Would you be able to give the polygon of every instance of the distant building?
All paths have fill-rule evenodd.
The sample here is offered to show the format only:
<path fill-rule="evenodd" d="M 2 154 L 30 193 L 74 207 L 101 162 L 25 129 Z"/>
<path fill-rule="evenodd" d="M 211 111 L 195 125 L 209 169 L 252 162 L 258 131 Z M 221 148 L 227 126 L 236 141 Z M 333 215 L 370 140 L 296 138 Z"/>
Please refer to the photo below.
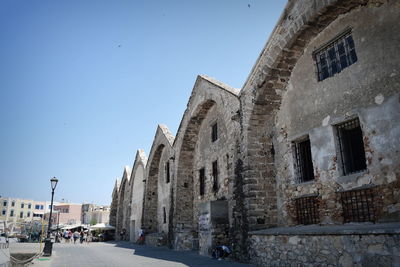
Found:
<path fill-rule="evenodd" d="M 102 223 L 109 224 L 110 208 L 109 206 L 98 206 L 94 204 L 82 204 L 82 223 L 85 224 L 93 224 Z"/>
<path fill-rule="evenodd" d="M 0 198 L 0 204 L 1 210 L 0 217 L 0 221 L 5 221 L 9 223 L 23 222 L 27 221 L 31 221 L 33 217 L 33 205 L 34 201 L 33 200 L 13 198 Z"/>
<path fill-rule="evenodd" d="M 58 203 L 60 204 L 54 205 L 54 210 L 55 212 L 53 216 L 53 223 L 64 224 L 64 225 L 69 224 L 80 224 L 81 222 L 81 214 L 82 204 L 62 203 Z M 47 219 L 49 215 L 50 214 L 46 214 Z"/>

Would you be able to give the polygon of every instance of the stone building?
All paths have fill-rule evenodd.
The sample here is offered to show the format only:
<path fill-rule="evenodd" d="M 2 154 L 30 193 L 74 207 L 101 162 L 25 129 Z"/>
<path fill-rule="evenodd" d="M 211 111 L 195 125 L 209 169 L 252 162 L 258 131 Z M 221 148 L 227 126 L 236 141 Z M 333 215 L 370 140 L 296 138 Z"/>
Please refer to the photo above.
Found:
<path fill-rule="evenodd" d="M 116 238 L 119 240 L 129 240 L 130 234 L 130 211 L 131 211 L 130 207 L 132 198 L 130 193 L 131 193 L 129 182 L 131 177 L 131 171 L 129 167 L 125 166 L 123 174 L 119 188 L 117 212 L 116 221 Z M 122 232 L 124 232 L 124 235 L 121 235 Z"/>
<path fill-rule="evenodd" d="M 131 206 L 130 229 L 130 241 L 135 242 L 138 238 L 138 233 L 140 228 L 142 228 L 143 205 L 144 201 L 144 192 L 146 179 L 145 178 L 145 173 L 147 161 L 147 158 L 143 150 L 138 150 L 135 159 L 132 169 L 131 176 L 131 198 L 132 200 L 130 204 Z"/>
<path fill-rule="evenodd" d="M 165 233 L 169 246 L 178 250 L 197 250 L 206 256 L 219 242 L 233 247 L 234 258 L 262 266 L 310 265 L 369 266 L 400 264 L 400 73 L 400 57 L 397 50 L 400 46 L 400 3 L 394 0 L 289 0 L 286 7 L 243 87 L 240 91 L 206 76 L 198 76 L 175 139 L 165 126 L 158 126 L 145 173 L 144 208 L 142 212 L 143 226 L 148 233 Z M 129 198 L 121 185 L 118 191 L 119 204 L 125 202 L 120 198 Z M 150 238 L 146 242 L 155 244 L 154 239 Z"/>

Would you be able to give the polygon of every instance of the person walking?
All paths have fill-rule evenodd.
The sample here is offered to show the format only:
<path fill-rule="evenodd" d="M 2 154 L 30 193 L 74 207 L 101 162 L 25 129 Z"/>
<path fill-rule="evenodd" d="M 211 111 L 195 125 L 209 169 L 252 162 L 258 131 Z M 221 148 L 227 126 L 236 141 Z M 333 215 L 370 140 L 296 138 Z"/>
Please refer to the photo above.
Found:
<path fill-rule="evenodd" d="M 75 232 L 73 234 L 74 244 L 76 244 L 76 241 L 79 237 L 79 233 L 76 229 Z"/>
<path fill-rule="evenodd" d="M 80 236 L 80 243 L 82 244 L 84 240 L 84 231 L 85 230 L 81 229 Z"/>
<path fill-rule="evenodd" d="M 138 231 L 138 235 L 139 237 L 137 241 L 137 244 L 142 245 L 144 245 L 145 240 L 144 231 L 141 227 Z"/>

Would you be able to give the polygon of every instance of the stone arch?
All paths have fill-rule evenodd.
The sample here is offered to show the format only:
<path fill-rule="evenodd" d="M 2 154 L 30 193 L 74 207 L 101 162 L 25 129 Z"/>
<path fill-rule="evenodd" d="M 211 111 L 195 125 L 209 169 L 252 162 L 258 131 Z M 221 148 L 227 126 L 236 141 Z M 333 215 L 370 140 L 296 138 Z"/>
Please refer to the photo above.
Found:
<path fill-rule="evenodd" d="M 125 166 L 123 176 L 121 180 L 121 184 L 119 188 L 118 205 L 117 211 L 116 230 L 116 238 L 119 239 L 121 238 L 120 234 L 122 230 L 125 226 L 126 214 L 126 208 L 124 205 L 126 201 L 126 193 L 125 195 L 127 184 L 129 187 L 129 183 L 130 171 L 128 166 Z"/>
<path fill-rule="evenodd" d="M 131 191 L 131 202 L 130 209 L 131 211 L 129 224 L 130 232 L 130 241 L 135 242 L 138 237 L 138 232 L 141 227 L 142 229 L 143 205 L 144 201 L 145 173 L 147 158 L 143 150 L 141 149 L 137 151 L 134 164 L 133 164 L 131 177 L 130 181 Z"/>
<path fill-rule="evenodd" d="M 220 109 L 221 115 L 228 132 L 231 133 L 230 139 L 235 139 L 236 128 L 230 123 L 226 124 L 226 121 L 234 120 L 239 111 L 238 90 L 228 86 L 207 76 L 198 76 L 181 123 L 174 143 L 175 157 L 175 176 L 173 204 L 172 224 L 171 226 L 173 234 L 170 238 L 175 249 L 182 250 L 189 250 L 197 248 L 198 232 L 198 222 L 193 220 L 195 216 L 194 201 L 194 165 L 196 145 L 199 139 L 199 133 L 203 122 L 211 109 L 216 108 Z"/>
<path fill-rule="evenodd" d="M 242 203 L 238 203 L 238 213 L 247 213 L 241 223 L 251 230 L 277 226 L 277 202 L 274 157 L 275 151 L 273 143 L 275 134 L 274 129 L 276 114 L 280 107 L 282 95 L 285 91 L 293 69 L 308 43 L 340 15 L 360 6 L 368 4 L 368 0 L 331 1 L 307 0 L 289 1 L 282 15 L 259 58 L 252 70 L 245 84 L 240 96 L 243 109 L 242 121 L 244 129 L 242 147 L 242 157 L 244 164 L 240 175 L 243 176 L 243 184 L 250 185 L 246 187 L 241 185 L 244 196 Z M 243 242 L 241 251 L 246 251 L 247 244 Z"/>
<path fill-rule="evenodd" d="M 198 134 L 201 124 L 210 108 L 216 103 L 212 100 L 205 100 L 197 109 L 194 116 L 190 118 L 183 137 L 181 148 L 179 152 L 179 159 L 177 169 L 177 176 L 180 179 L 177 181 L 176 194 L 177 196 L 175 218 L 177 228 L 181 230 L 187 229 L 192 229 L 194 225 L 193 220 L 193 169 L 194 151 L 198 138 Z"/>
<path fill-rule="evenodd" d="M 144 209 L 145 211 L 143 219 L 143 224 L 145 228 L 146 228 L 148 232 L 157 232 L 157 222 L 156 218 L 157 218 L 158 188 L 158 175 L 160 158 L 164 148 L 163 144 L 159 145 L 154 153 L 153 157 L 149 160 L 148 171 L 145 194 Z"/>
<path fill-rule="evenodd" d="M 113 226 L 116 226 L 117 217 L 118 201 L 119 193 L 120 181 L 118 178 L 115 183 L 114 188 L 112 194 L 112 200 L 110 210 L 109 224 Z"/>
<path fill-rule="evenodd" d="M 163 171 L 160 166 L 162 159 L 166 157 L 169 159 L 172 149 L 171 145 L 174 139 L 173 136 L 165 125 L 160 124 L 157 128 L 152 147 L 146 169 L 146 175 L 147 179 L 145 192 L 144 207 L 143 226 L 150 232 L 159 232 L 159 203 L 162 197 L 163 196 L 159 196 L 161 187 L 159 180 L 164 178 L 160 176 L 161 172 Z"/>

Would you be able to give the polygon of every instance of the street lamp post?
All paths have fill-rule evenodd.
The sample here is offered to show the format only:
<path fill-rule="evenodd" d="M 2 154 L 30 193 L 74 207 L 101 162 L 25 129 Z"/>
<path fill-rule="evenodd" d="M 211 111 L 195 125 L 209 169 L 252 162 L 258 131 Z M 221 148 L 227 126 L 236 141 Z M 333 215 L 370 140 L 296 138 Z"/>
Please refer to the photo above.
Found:
<path fill-rule="evenodd" d="M 50 236 L 51 228 L 52 215 L 53 205 L 54 191 L 57 185 L 58 181 L 59 180 L 55 177 L 54 177 L 49 181 L 51 181 L 52 195 L 51 200 L 50 211 L 50 215 L 49 219 L 48 228 L 47 237 L 45 241 L 45 244 L 43 252 L 43 256 L 51 256 L 52 252 L 52 244 Z"/>

